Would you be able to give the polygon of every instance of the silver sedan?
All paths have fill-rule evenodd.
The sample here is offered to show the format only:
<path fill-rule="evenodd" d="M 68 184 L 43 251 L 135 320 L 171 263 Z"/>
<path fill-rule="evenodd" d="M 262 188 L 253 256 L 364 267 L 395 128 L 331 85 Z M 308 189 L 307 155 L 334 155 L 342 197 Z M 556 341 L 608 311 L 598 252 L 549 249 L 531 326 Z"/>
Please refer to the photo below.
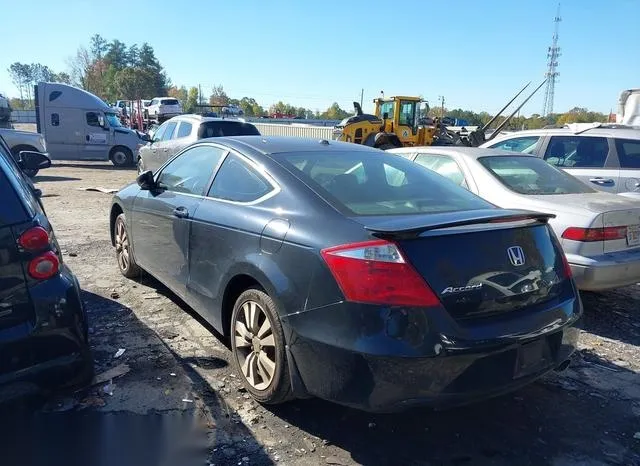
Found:
<path fill-rule="evenodd" d="M 408 147 L 386 151 L 402 156 L 438 173 L 494 204 L 504 208 L 520 208 L 556 214 L 550 223 L 561 242 L 578 286 L 582 290 L 599 291 L 618 288 L 640 282 L 640 200 L 595 190 L 574 177 L 535 156 L 501 150 L 460 147 Z"/>

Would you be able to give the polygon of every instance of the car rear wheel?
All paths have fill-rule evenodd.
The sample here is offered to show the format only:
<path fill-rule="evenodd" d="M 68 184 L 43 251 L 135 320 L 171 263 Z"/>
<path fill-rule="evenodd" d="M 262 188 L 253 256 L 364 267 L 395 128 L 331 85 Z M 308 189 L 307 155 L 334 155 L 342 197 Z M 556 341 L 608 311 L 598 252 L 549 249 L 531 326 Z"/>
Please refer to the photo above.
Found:
<path fill-rule="evenodd" d="M 245 387 L 248 391 L 257 401 L 267 404 L 279 404 L 292 398 L 290 377 L 287 364 L 284 335 L 275 303 L 266 293 L 258 289 L 249 289 L 242 293 L 237 300 L 234 307 L 231 320 L 231 339 L 234 363 Z"/>
<path fill-rule="evenodd" d="M 128 278 L 133 278 L 139 276 L 141 270 L 133 257 L 131 250 L 130 240 L 126 226 L 125 218 L 124 214 L 120 214 L 116 219 L 114 227 L 114 235 L 116 251 L 116 256 L 119 268 L 123 275 Z"/>

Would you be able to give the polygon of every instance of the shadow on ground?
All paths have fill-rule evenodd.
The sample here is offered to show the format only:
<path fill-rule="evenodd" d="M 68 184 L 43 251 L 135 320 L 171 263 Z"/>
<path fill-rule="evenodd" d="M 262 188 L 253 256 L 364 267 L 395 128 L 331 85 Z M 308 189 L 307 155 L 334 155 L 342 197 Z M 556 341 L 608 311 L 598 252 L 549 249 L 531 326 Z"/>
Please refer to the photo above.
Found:
<path fill-rule="evenodd" d="M 630 297 L 638 286 L 604 292 L 582 292 L 581 296 L 584 307 L 583 328 L 590 333 L 640 347 L 640 308 L 629 305 Z M 640 297 L 640 289 L 635 293 L 636 299 Z"/>
<path fill-rule="evenodd" d="M 128 167 L 118 167 L 114 166 L 111 162 L 106 162 L 84 163 L 81 162 L 75 163 L 72 161 L 67 161 L 61 162 L 53 161 L 52 166 L 58 167 L 79 168 L 95 170 L 125 170 L 136 171 L 137 167 L 132 165 Z"/>
<path fill-rule="evenodd" d="M 271 460 L 243 423 L 237 423 L 225 403 L 211 389 L 207 390 L 207 384 L 191 366 L 223 367 L 227 362 L 213 358 L 196 358 L 181 360 L 153 331 L 138 319 L 131 309 L 117 302 L 84 290 L 83 299 L 89 312 L 92 346 L 98 374 L 126 360 L 131 371 L 115 381 L 115 395 L 110 397 L 104 393 L 104 385 L 85 388 L 73 394 L 32 392 L 9 404 L 0 404 L 0 463 L 4 466 L 40 466 L 58 464 L 68 466 L 187 466 L 208 464 L 209 459 L 216 464 L 225 464 L 232 459 L 237 464 L 236 456 L 249 456 L 252 464 L 271 464 Z M 160 375 L 167 379 L 167 372 L 181 365 L 195 386 L 207 393 L 202 399 L 205 413 L 194 403 L 170 404 L 161 398 L 142 413 L 110 407 L 117 400 L 126 406 L 135 405 L 137 396 L 142 405 L 152 397 Z M 113 360 L 113 349 L 121 345 L 124 338 L 135 335 L 128 343 L 139 342 L 139 347 L 131 346 L 127 349 L 128 358 Z M 169 378 L 163 382 L 163 389 L 180 378 Z M 235 450 L 233 446 L 241 442 L 244 450 Z"/>
<path fill-rule="evenodd" d="M 36 177 L 32 180 L 35 182 L 47 182 L 68 181 L 75 181 L 82 180 L 79 178 L 72 177 L 58 176 L 36 175 Z"/>

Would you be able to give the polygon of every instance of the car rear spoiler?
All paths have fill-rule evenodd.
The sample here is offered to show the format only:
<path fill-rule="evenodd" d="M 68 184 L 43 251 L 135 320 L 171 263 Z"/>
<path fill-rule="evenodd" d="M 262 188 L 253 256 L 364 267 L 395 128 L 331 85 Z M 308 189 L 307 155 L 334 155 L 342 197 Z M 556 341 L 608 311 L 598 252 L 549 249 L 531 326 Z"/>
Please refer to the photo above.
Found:
<path fill-rule="evenodd" d="M 433 220 L 430 222 L 407 222 L 406 226 L 392 221 L 388 224 L 372 225 L 366 225 L 365 229 L 377 237 L 382 238 L 406 239 L 416 237 L 422 233 L 433 230 L 472 225 L 477 224 L 514 222 L 526 220 L 535 220 L 543 223 L 547 223 L 549 219 L 557 217 L 555 214 L 536 212 L 510 210 L 506 212 L 497 213 L 493 209 L 474 212 L 470 212 L 461 218 L 460 212 L 453 212 L 441 214 L 433 214 L 421 218 L 424 220 Z"/>

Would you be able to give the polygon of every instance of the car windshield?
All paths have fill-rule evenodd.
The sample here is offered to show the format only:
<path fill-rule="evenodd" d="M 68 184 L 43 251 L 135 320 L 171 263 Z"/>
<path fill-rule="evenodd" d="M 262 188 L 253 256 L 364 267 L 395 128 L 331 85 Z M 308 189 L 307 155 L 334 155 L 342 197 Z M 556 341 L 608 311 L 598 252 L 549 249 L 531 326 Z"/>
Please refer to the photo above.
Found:
<path fill-rule="evenodd" d="M 162 105 L 178 105 L 178 103 L 179 103 L 177 99 L 163 99 L 161 102 Z"/>
<path fill-rule="evenodd" d="M 300 153 L 286 153 L 274 154 L 275 158 L 337 209 L 347 215 L 404 215 L 485 209 L 494 206 L 463 188 L 457 186 L 445 178 L 419 165 L 400 157 L 382 153 L 357 150 L 359 151 L 316 151 Z"/>
<path fill-rule="evenodd" d="M 478 162 L 484 166 L 492 175 L 508 188 L 516 193 L 528 195 L 545 195 L 591 193 L 596 191 L 577 179 L 563 171 L 552 166 L 543 160 L 534 156 L 488 156 L 479 158 Z"/>
<path fill-rule="evenodd" d="M 105 113 L 105 117 L 110 127 L 121 127 L 122 125 L 120 121 L 120 120 L 115 113 Z"/>

